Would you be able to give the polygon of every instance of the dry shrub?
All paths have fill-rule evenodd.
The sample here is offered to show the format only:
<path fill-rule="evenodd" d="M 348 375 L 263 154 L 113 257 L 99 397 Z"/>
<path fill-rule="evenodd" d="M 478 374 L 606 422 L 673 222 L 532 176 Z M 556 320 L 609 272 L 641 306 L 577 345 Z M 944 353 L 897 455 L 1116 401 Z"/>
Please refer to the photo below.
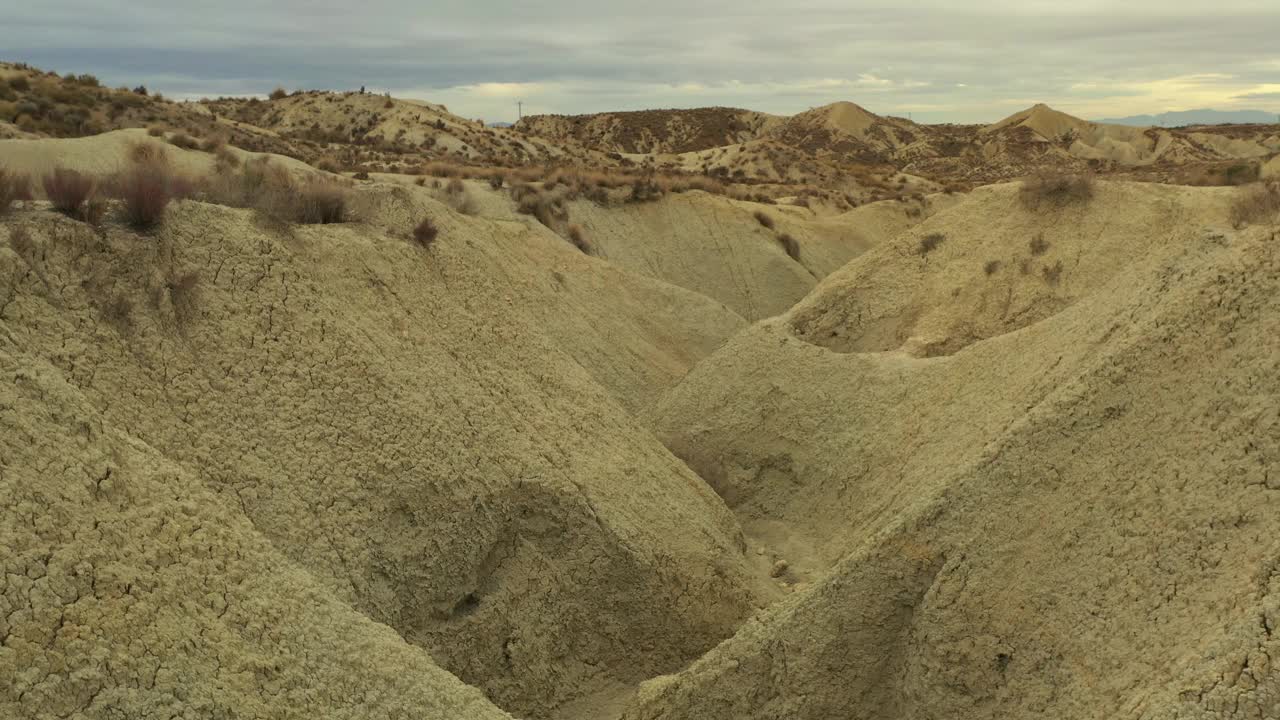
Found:
<path fill-rule="evenodd" d="M 53 172 L 43 178 L 43 187 L 47 198 L 56 210 L 75 218 L 86 219 L 85 211 L 87 202 L 93 194 L 96 184 L 93 178 L 77 171 L 65 168 L 56 168 Z"/>
<path fill-rule="evenodd" d="M 515 192 L 517 201 L 517 212 L 535 217 L 543 225 L 554 230 L 558 224 L 568 220 L 568 211 L 562 199 L 549 197 L 526 185 L 517 186 L 529 189 Z"/>
<path fill-rule="evenodd" d="M 495 172 L 489 175 L 488 181 L 490 186 L 493 190 L 501 190 L 506 181 L 506 177 L 504 173 L 499 172 Z"/>
<path fill-rule="evenodd" d="M 30 198 L 30 179 L 27 175 L 9 171 L 0 167 L 0 215 L 6 213 L 10 208 L 13 202 Z"/>
<path fill-rule="evenodd" d="M 324 179 L 312 178 L 296 189 L 296 201 L 295 220 L 302 224 L 332 224 L 345 222 L 347 217 L 348 189 L 341 184 Z"/>
<path fill-rule="evenodd" d="M 926 235 L 921 238 L 919 242 L 919 254 L 922 256 L 926 255 L 934 250 L 946 239 L 944 234 L 935 232 Z"/>
<path fill-rule="evenodd" d="M 594 255 L 594 246 L 586 236 L 584 229 L 579 224 L 571 224 L 567 230 L 567 235 L 570 242 L 583 253 L 589 255 Z"/>
<path fill-rule="evenodd" d="M 445 188 L 446 200 L 455 211 L 467 215 L 475 215 L 478 210 L 476 202 L 467 190 L 465 185 L 459 178 L 452 178 Z"/>
<path fill-rule="evenodd" d="M 415 228 L 413 232 L 413 237 L 416 243 L 425 248 L 430 248 L 437 237 L 439 232 L 438 228 L 429 217 L 425 217 Z"/>
<path fill-rule="evenodd" d="M 1044 238 L 1043 233 L 1038 233 L 1036 237 L 1032 238 L 1029 244 L 1029 250 L 1032 256 L 1038 256 L 1044 254 L 1049 249 L 1050 245 Z"/>
<path fill-rule="evenodd" d="M 288 92 L 282 87 L 276 87 L 269 95 L 269 100 L 275 101 L 276 100 L 280 100 L 288 97 Z"/>
<path fill-rule="evenodd" d="M 200 145 L 199 141 L 194 138 L 186 132 L 180 131 L 167 138 L 169 143 L 177 147 L 188 150 L 197 149 Z"/>
<path fill-rule="evenodd" d="M 123 202 L 124 216 L 129 225 L 139 230 L 146 230 L 155 227 L 162 219 L 166 208 L 174 195 L 174 177 L 167 158 L 163 153 L 155 154 L 145 154 L 140 158 L 136 157 L 129 168 L 116 178 L 114 189 Z"/>
<path fill-rule="evenodd" d="M 316 164 L 317 169 L 322 171 L 336 174 L 341 173 L 343 168 L 339 162 L 333 158 L 329 157 L 323 157 Z"/>
<path fill-rule="evenodd" d="M 984 273 L 988 276 L 995 274 L 1001 268 L 1001 262 L 998 260 L 989 260 L 984 265 Z"/>
<path fill-rule="evenodd" d="M 1038 210 L 1044 208 L 1059 208 L 1074 204 L 1084 204 L 1093 198 L 1095 184 L 1093 176 L 1085 174 L 1068 174 L 1051 171 L 1042 171 L 1023 179 L 1019 196 L 1023 205 L 1030 210 Z"/>
<path fill-rule="evenodd" d="M 149 136 L 154 137 L 163 137 L 166 131 L 164 127 L 157 125 L 152 125 L 147 128 L 147 132 Z"/>
<path fill-rule="evenodd" d="M 199 149 L 205 152 L 211 153 L 215 153 L 226 147 L 228 140 L 224 134 L 219 133 L 210 136 L 199 143 Z"/>
<path fill-rule="evenodd" d="M 1230 218 L 1234 227 L 1241 228 L 1249 224 L 1280 224 L 1280 182 L 1272 182 L 1267 184 L 1252 186 L 1234 201 L 1230 210 Z"/>
<path fill-rule="evenodd" d="M 133 163 L 138 163 L 155 161 L 159 160 L 167 162 L 167 155 L 164 146 L 158 143 L 144 141 L 136 142 L 130 144 L 127 154 L 128 160 Z"/>
<path fill-rule="evenodd" d="M 772 217 L 762 211 L 757 210 L 753 214 L 754 217 L 760 225 L 768 229 L 773 230 L 775 227 L 775 223 Z"/>
<path fill-rule="evenodd" d="M 637 203 L 655 201 L 662 198 L 664 193 L 663 189 L 652 176 L 644 176 L 646 177 L 637 178 L 632 185 L 629 201 Z"/>
<path fill-rule="evenodd" d="M 787 233 L 783 233 L 778 236 L 778 241 L 782 246 L 787 255 L 792 259 L 796 261 L 800 261 L 800 247 L 798 242 L 794 237 Z"/>
<path fill-rule="evenodd" d="M 234 207 L 255 208 L 276 219 L 286 222 L 293 219 L 296 191 L 293 180 L 287 169 L 263 157 L 246 162 L 239 171 L 225 167 L 216 168 L 215 173 L 206 179 L 199 194 L 202 199 L 208 202 Z"/>

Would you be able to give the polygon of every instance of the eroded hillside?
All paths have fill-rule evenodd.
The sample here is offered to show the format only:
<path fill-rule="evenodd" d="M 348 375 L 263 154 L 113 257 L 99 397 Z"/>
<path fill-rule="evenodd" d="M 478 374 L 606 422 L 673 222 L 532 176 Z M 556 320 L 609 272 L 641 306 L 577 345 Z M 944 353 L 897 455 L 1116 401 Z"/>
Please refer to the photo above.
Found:
<path fill-rule="evenodd" d="M 1072 178 L 935 193 L 923 178 L 910 196 L 852 207 L 759 203 L 714 192 L 574 174 L 467 179 L 378 172 L 362 180 L 234 146 L 177 148 L 169 135 L 128 128 L 89 137 L 0 139 L 0 192 L 21 175 L 34 181 L 0 211 L 0 565 L 0 717 L 700 718 L 1267 718 L 1280 704 L 1273 631 L 1280 619 L 1276 487 L 1280 487 L 1280 189 L 1179 186 Z M 929 136 L 851 106 L 786 121 L 838 156 L 877 142 L 889 153 L 927 152 Z M 273 133 L 304 133 L 320 112 L 365 102 L 383 139 L 442 109 L 304 93 L 271 101 Z M 138 221 L 136 169 L 164 172 L 172 199 L 146 224 Z M 41 182 L 58 168 L 92 179 L 85 203 L 58 212 L 63 190 Z M 996 137 L 1056 132 L 1043 111 L 986 131 Z M 1123 139 L 1079 135 L 1094 148 Z"/>

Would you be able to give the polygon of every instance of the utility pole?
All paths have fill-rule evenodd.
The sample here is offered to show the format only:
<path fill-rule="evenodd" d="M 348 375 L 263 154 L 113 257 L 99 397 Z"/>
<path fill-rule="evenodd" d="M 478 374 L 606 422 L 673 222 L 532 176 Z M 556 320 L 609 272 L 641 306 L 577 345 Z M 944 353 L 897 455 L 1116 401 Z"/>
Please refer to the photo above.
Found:
<path fill-rule="evenodd" d="M 523 103 L 522 101 L 518 101 L 517 103 L 518 107 L 518 120 L 522 120 L 522 107 Z"/>

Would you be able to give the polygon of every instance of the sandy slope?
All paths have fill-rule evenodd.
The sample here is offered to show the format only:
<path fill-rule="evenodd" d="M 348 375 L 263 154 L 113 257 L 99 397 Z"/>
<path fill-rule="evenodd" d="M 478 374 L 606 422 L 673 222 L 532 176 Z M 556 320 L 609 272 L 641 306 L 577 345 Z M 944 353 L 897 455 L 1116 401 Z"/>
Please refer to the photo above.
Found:
<path fill-rule="evenodd" d="M 803 208 L 743 202 L 701 192 L 666 196 L 661 202 L 602 208 L 585 201 L 573 203 L 570 218 L 582 224 L 610 264 L 712 297 L 750 321 L 783 313 L 813 288 L 818 280 L 871 247 L 920 221 L 931 209 L 947 203 L 940 197 L 927 204 L 888 202 L 870 204 L 837 216 L 818 216 Z M 799 260 L 789 257 L 778 237 L 783 232 L 795 238 L 799 249 Z M 763 227 L 754 214 L 763 213 L 774 221 L 774 229 Z"/>
<path fill-rule="evenodd" d="M 1262 717 L 1280 705 L 1280 684 L 1269 661 L 1280 605 L 1276 459 L 1280 452 L 1280 418 L 1276 414 L 1280 360 L 1280 259 L 1272 230 L 1222 230 L 1226 192 L 1108 185 L 1090 213 L 1030 218 L 1016 208 L 1013 187 L 989 188 L 929 223 L 949 231 L 948 254 L 922 259 L 905 242 L 889 247 L 863 256 L 826 281 L 800 309 L 742 333 L 672 390 L 655 415 L 661 436 L 744 516 L 749 531 L 767 532 L 800 590 L 678 675 L 649 683 L 626 718 L 865 718 Z M 918 359 L 889 342 L 844 353 L 811 344 L 792 329 L 803 316 L 808 326 L 847 327 L 879 301 L 959 319 L 984 309 L 972 286 L 989 282 L 996 297 L 1018 296 L 1020 280 L 984 275 L 981 261 L 998 249 L 1011 256 L 1026 248 L 1025 227 L 1038 223 L 1047 232 L 1060 223 L 1077 228 L 1077 248 L 1062 239 L 1037 262 L 1066 258 L 1057 311 L 1032 323 L 986 333 L 946 356 Z M 1109 235 L 1111 223 L 1147 213 L 1151 231 Z M 810 589 L 802 589 L 827 562 L 835 569 Z M 1172 200 L 1181 212 L 1157 222 Z M 885 272 L 894 276 L 864 293 Z"/>
<path fill-rule="evenodd" d="M 402 217 L 387 209 L 377 224 L 300 228 L 286 236 L 257 227 L 248 212 L 188 202 L 177 205 L 158 238 L 138 237 L 113 228 L 100 240 L 84 226 L 41 210 L 21 211 L 6 221 L 6 239 L 19 224 L 30 228 L 35 248 L 0 251 L 4 349 L 15 378 L 43 362 L 51 379 L 82 394 L 91 430 L 148 449 L 147 465 L 171 467 L 234 525 L 240 543 L 272 550 L 331 597 L 337 615 L 355 610 L 389 627 L 507 708 L 533 718 L 586 691 L 675 669 L 732 631 L 758 598 L 735 520 L 706 486 L 636 424 L 589 372 L 635 371 L 615 388 L 633 387 L 639 404 L 646 374 L 672 377 L 703 350 L 675 342 L 737 319 L 699 296 L 620 273 L 525 225 L 458 216 L 419 196 L 395 199 Z M 2 701 L 21 714 L 42 707 L 49 695 L 33 692 L 34 684 L 98 667 L 114 642 L 56 643 L 46 649 L 8 649 L 6 662 L 33 671 Z M 52 469 L 50 451 L 13 447 L 3 457 L 45 477 L 40 487 L 22 487 L 24 503 L 5 506 L 6 526 L 17 530 L 24 515 L 58 512 L 82 473 Z M 326 665 L 314 672 L 269 642 L 255 660 L 313 693 L 306 680 L 349 672 L 313 654 L 304 662 Z M 57 626 L 56 603 L 6 585 L 5 603 L 39 609 L 39 618 L 10 620 L 11 633 Z M 131 712 L 161 699 L 141 689 L 127 702 L 116 691 L 78 695 L 69 705 L 100 716 L 113 706 Z M 23 535 L 24 559 L 79 553 L 70 534 Z M 423 211 L 437 216 L 443 236 L 429 253 L 403 239 Z M 130 559 L 131 549 L 104 547 L 101 563 L 129 565 L 137 583 L 159 583 L 158 570 Z M 599 322 L 601 309 L 646 302 L 645 316 Z M 216 564 L 238 555 L 232 541 L 211 537 L 205 554 Z M 216 566 L 199 582 L 178 566 L 165 580 L 179 585 L 218 582 Z M 103 598 L 103 623 L 113 623 L 130 600 Z M 37 411 L 59 416 L 36 392 L 15 421 Z M 200 277 L 193 297 L 172 290 L 188 272 Z M 583 365 L 555 337 L 600 334 L 571 344 Z M 204 699 L 181 694 L 168 702 L 197 709 Z M 193 527 L 206 523 L 198 503 L 185 510 Z M 129 506 L 97 512 L 98 520 L 115 521 Z M 90 687 L 115 688 L 126 681 L 105 675 Z M 127 324 L 113 311 L 122 301 L 133 307 Z M 406 699 L 415 713 L 450 716 Z M 651 354 L 638 362 L 625 356 L 647 346 Z M 368 698 L 368 713 L 394 713 Z M 706 311 L 700 326 L 677 319 Z M 426 661 L 409 646 L 393 652 Z M 551 334 L 538 326 L 555 321 L 564 326 Z M 616 357 L 591 359 L 613 346 Z M 80 634 L 100 631 L 95 619 Z"/>

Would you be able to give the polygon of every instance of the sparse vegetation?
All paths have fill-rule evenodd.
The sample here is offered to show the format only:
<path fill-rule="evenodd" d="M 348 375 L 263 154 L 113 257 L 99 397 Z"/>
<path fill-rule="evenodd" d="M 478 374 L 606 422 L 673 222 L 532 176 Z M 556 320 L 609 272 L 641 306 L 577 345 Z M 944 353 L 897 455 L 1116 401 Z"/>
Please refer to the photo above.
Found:
<path fill-rule="evenodd" d="M 11 207 L 14 202 L 20 200 L 30 199 L 30 178 L 26 175 L 10 171 L 0 166 L 0 215 L 5 214 Z"/>
<path fill-rule="evenodd" d="M 199 149 L 205 152 L 215 153 L 223 149 L 227 144 L 228 140 L 225 134 L 217 133 L 207 137 L 199 143 Z"/>
<path fill-rule="evenodd" d="M 577 224 L 573 224 L 568 227 L 567 234 L 569 241 L 583 253 L 589 255 L 594 255 L 594 247 L 587 237 L 583 228 Z"/>
<path fill-rule="evenodd" d="M 1264 184 L 1258 184 L 1245 189 L 1233 203 L 1230 210 L 1230 218 L 1234 227 L 1239 228 L 1252 224 L 1280 224 L 1280 181 Z"/>
<path fill-rule="evenodd" d="M 474 215 L 479 211 L 475 200 L 468 191 L 466 186 L 459 178 L 452 178 L 445 188 L 445 199 L 455 211 L 467 215 Z"/>
<path fill-rule="evenodd" d="M 1091 200 L 1094 194 L 1095 183 L 1093 177 L 1087 174 L 1069 174 L 1051 171 L 1043 171 L 1023 179 L 1019 196 L 1022 203 L 1028 210 L 1039 210 L 1049 208 L 1058 208 L 1076 204 L 1084 204 Z"/>
<path fill-rule="evenodd" d="M 946 239 L 945 234 L 934 232 L 925 235 L 920 238 L 919 245 L 919 255 L 924 256 L 931 252 L 941 245 Z"/>
<path fill-rule="evenodd" d="M 778 240 L 789 257 L 798 262 L 800 261 L 800 247 L 798 242 L 794 237 L 787 233 L 783 233 L 778 236 Z"/>
<path fill-rule="evenodd" d="M 86 211 L 88 202 L 97 186 L 94 179 L 77 171 L 66 168 L 55 168 L 52 173 L 44 177 L 42 183 L 46 197 L 56 210 L 72 217 L 83 220 L 89 220 Z"/>
<path fill-rule="evenodd" d="M 324 179 L 312 178 L 297 188 L 294 194 L 296 205 L 295 220 L 302 224 L 328 224 L 341 223 L 347 221 L 348 190 L 344 185 Z"/>
<path fill-rule="evenodd" d="M 174 189 L 173 173 L 167 158 L 162 152 L 135 156 L 130 167 L 119 176 L 114 184 L 116 192 L 123 202 L 124 217 L 129 225 L 138 230 L 151 229 L 160 223 L 167 207 L 173 197 Z M 147 147 L 139 144 L 138 148 Z"/>
<path fill-rule="evenodd" d="M 1053 265 L 1042 268 L 1042 276 L 1046 283 L 1052 286 L 1057 286 L 1060 282 L 1063 270 L 1063 263 L 1059 261 Z"/>
<path fill-rule="evenodd" d="M 268 99 L 274 101 L 283 99 L 288 97 L 289 93 L 282 87 L 277 87 L 269 94 Z"/>
<path fill-rule="evenodd" d="M 772 217 L 762 211 L 757 210 L 752 214 L 759 224 L 767 229 L 772 230 L 775 228 L 775 223 Z"/>
<path fill-rule="evenodd" d="M 200 146 L 200 142 L 184 131 L 179 131 L 168 137 L 168 142 L 173 145 L 182 149 L 192 150 L 196 149 Z"/>
<path fill-rule="evenodd" d="M 1032 256 L 1039 256 L 1044 254 L 1049 249 L 1050 245 L 1045 239 L 1043 233 L 1039 233 L 1029 241 L 1029 250 Z"/>
<path fill-rule="evenodd" d="M 998 260 L 990 260 L 985 263 L 983 268 L 986 275 L 989 276 L 993 275 L 1000 270 L 1002 263 Z"/>
<path fill-rule="evenodd" d="M 439 233 L 439 229 L 429 217 L 424 217 L 420 223 L 415 228 L 413 232 L 413 237 L 416 243 L 424 248 L 430 248 L 436 239 Z"/>

